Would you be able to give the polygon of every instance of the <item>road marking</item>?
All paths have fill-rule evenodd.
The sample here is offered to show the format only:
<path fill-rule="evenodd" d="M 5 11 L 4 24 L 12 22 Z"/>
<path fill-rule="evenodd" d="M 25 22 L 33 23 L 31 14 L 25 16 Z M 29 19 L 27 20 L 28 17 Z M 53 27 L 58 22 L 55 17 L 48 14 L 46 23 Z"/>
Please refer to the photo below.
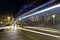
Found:
<path fill-rule="evenodd" d="M 60 38 L 60 36 L 50 34 L 41 32 L 36 31 L 27 29 L 21 28 L 17 28 L 19 29 L 32 32 L 39 34 L 45 35 L 57 38 Z"/>

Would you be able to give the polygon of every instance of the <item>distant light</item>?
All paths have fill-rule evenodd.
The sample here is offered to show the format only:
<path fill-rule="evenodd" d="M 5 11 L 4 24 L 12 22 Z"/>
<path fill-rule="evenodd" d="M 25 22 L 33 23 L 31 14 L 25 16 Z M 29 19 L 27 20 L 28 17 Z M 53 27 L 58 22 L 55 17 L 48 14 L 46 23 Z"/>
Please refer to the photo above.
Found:
<path fill-rule="evenodd" d="M 11 18 L 12 17 L 8 16 L 7 19 L 10 20 Z"/>
<path fill-rule="evenodd" d="M 48 11 L 55 8 L 60 7 L 60 4 L 55 5 L 53 6 L 40 11 L 38 11 L 34 13 L 23 17 L 18 20 L 22 19 L 35 15 L 40 13 Z"/>
<path fill-rule="evenodd" d="M 4 23 L 2 22 L 1 20 L 0 24 Z"/>
<path fill-rule="evenodd" d="M 57 17 L 55 16 L 57 15 L 52 15 L 53 18 Z"/>
<path fill-rule="evenodd" d="M 11 26 L 12 30 L 15 30 L 13 31 L 17 30 L 16 25 L 17 24 L 12 24 Z"/>

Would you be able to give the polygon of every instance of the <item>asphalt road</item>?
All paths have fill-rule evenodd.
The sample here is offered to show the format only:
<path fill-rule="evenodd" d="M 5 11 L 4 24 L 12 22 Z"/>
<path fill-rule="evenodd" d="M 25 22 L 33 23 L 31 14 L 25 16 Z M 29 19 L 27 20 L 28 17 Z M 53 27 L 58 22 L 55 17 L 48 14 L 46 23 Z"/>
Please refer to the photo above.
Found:
<path fill-rule="evenodd" d="M 19 30 L 21 29 L 17 30 L 5 31 L 0 32 L 0 40 L 60 40 L 59 38 L 56 38 L 43 35 L 38 34 L 31 32 L 30 32 L 23 30 Z"/>
<path fill-rule="evenodd" d="M 21 33 L 26 36 L 30 38 L 32 39 L 30 40 L 60 40 L 60 38 L 58 38 L 50 36 L 40 34 L 36 33 L 23 30 L 22 31 Z"/>
<path fill-rule="evenodd" d="M 15 31 L 11 30 L 12 31 L 0 31 L 0 40 L 32 40 L 24 36 L 20 33 L 21 31 L 20 32 L 13 30 Z"/>

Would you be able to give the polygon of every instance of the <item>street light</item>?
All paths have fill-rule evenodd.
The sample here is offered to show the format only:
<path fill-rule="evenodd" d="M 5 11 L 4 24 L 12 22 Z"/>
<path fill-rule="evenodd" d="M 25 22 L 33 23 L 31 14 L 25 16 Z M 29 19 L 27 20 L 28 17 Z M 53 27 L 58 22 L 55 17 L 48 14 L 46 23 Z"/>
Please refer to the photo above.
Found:
<path fill-rule="evenodd" d="M 10 18 L 12 17 L 7 17 L 8 20 L 12 19 Z"/>
<path fill-rule="evenodd" d="M 4 23 L 2 22 L 1 20 L 0 24 Z"/>
<path fill-rule="evenodd" d="M 55 19 L 56 15 L 52 15 L 53 21 L 53 26 L 55 26 Z"/>
<path fill-rule="evenodd" d="M 55 16 L 57 15 L 52 15 L 53 18 L 57 17 Z"/>

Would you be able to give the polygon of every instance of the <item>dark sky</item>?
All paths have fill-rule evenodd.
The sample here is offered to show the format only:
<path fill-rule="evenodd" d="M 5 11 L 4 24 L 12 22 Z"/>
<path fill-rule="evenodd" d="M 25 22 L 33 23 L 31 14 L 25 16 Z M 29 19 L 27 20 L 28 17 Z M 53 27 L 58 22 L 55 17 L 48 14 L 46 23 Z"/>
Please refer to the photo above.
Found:
<path fill-rule="evenodd" d="M 32 2 L 37 1 L 38 0 L 0 0 L 0 14 L 4 14 L 4 12 L 13 12 L 14 15 L 16 13 L 20 10 L 18 9 L 24 5 L 22 4 L 28 4 Z M 45 1 L 46 3 L 47 0 Z M 43 1 L 43 2 L 44 2 L 44 1 Z"/>
<path fill-rule="evenodd" d="M 21 0 L 0 0 L 0 12 L 3 11 L 13 11 L 17 10 L 20 6 L 23 6 L 21 5 L 25 2 Z"/>

